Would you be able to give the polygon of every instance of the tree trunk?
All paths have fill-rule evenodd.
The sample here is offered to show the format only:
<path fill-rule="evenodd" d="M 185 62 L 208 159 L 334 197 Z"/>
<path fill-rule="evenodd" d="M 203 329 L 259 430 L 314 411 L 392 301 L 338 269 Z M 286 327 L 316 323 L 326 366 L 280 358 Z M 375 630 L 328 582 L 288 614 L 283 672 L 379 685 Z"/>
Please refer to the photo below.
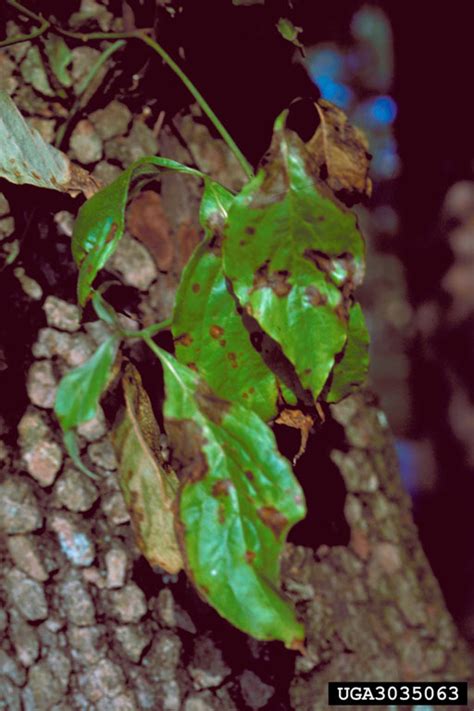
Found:
<path fill-rule="evenodd" d="M 349 546 L 321 547 L 315 552 L 306 548 L 289 546 L 284 563 L 284 579 L 286 588 L 298 602 L 307 628 L 307 656 L 296 661 L 297 672 L 290 689 L 292 707 L 301 711 L 327 708 L 327 681 L 465 680 L 472 675 L 472 667 L 466 646 L 461 639 L 445 606 L 439 587 L 421 547 L 411 513 L 411 503 L 401 484 L 392 438 L 384 415 L 370 392 L 364 391 L 331 407 L 331 415 L 344 430 L 340 447 L 332 451 L 330 456 L 341 472 L 347 490 L 344 511 L 351 530 Z M 320 493 L 324 498 L 324 483 Z"/>

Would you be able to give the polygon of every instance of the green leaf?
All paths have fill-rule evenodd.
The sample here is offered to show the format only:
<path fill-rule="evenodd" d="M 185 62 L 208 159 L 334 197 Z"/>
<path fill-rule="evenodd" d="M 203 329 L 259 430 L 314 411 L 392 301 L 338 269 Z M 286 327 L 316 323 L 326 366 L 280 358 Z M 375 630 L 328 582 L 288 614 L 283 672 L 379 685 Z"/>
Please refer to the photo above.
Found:
<path fill-rule="evenodd" d="M 62 379 L 58 388 L 54 409 L 63 430 L 66 431 L 92 419 L 96 413 L 100 398 L 107 385 L 115 359 L 120 339 L 114 334 L 101 344 L 91 358 L 85 363 L 66 374 Z"/>
<path fill-rule="evenodd" d="M 76 433 L 72 430 L 68 430 L 63 433 L 63 441 L 67 452 L 77 469 L 78 469 L 91 478 L 98 480 L 100 477 L 85 466 L 81 459 L 77 441 Z"/>
<path fill-rule="evenodd" d="M 60 83 L 67 88 L 72 85 L 72 78 L 67 69 L 73 59 L 73 54 L 63 39 L 59 36 L 55 34 L 51 34 L 45 41 L 45 49 L 51 69 Z"/>
<path fill-rule="evenodd" d="M 163 168 L 173 170 L 202 178 L 206 181 L 210 180 L 200 172 L 169 159 L 154 157 L 146 157 L 135 162 L 112 183 L 96 194 L 81 207 L 74 226 L 72 245 L 73 256 L 80 269 L 78 284 L 78 301 L 83 306 L 90 295 L 92 284 L 97 274 L 114 252 L 123 234 L 125 226 L 125 210 L 132 181 L 139 181 L 141 185 L 150 180 L 156 178 L 156 172 Z"/>
<path fill-rule="evenodd" d="M 219 236 L 233 199 L 232 194 L 220 186 L 212 184 L 205 189 L 200 212 L 201 222 L 208 235 L 206 242 L 199 244 L 183 272 L 176 297 L 172 329 L 175 342 L 176 356 L 180 362 L 198 371 L 218 396 L 231 401 L 247 405 L 265 420 L 271 419 L 276 413 L 277 387 L 276 378 L 252 345 L 249 333 L 244 325 L 223 273 Z"/>
<path fill-rule="evenodd" d="M 123 496 L 131 517 L 137 543 L 142 553 L 152 566 L 158 565 L 174 575 L 184 567 L 174 529 L 174 518 L 173 507 L 176 501 L 179 483 L 176 475 L 170 466 L 164 463 L 159 447 L 160 430 L 155 418 L 149 397 L 143 387 L 140 374 L 129 362 L 126 367 L 122 382 L 126 406 L 124 413 L 113 431 L 113 441 L 119 464 L 119 482 Z"/>
<path fill-rule="evenodd" d="M 342 351 L 346 342 L 350 301 L 353 289 L 361 280 L 364 267 L 364 244 L 357 227 L 355 216 L 334 199 L 313 174 L 311 157 L 297 134 L 284 128 L 285 112 L 277 121 L 268 163 L 234 200 L 229 211 L 223 247 L 224 270 L 241 305 L 281 347 L 285 355 L 293 365 L 304 388 L 311 390 L 313 397 L 318 397 L 334 365 L 336 355 Z"/>
<path fill-rule="evenodd" d="M 35 90 L 49 97 L 54 97 L 55 94 L 49 82 L 47 74 L 39 49 L 36 45 L 32 45 L 28 50 L 25 58 L 20 65 L 20 71 L 25 82 L 32 85 Z"/>
<path fill-rule="evenodd" d="M 29 126 L 8 94 L 0 90 L 0 177 L 16 184 L 29 184 L 39 187 L 66 192 L 74 196 L 83 191 L 87 198 L 95 191 L 95 182 L 85 170 L 73 164 L 65 154 L 47 143 L 37 131 Z"/>
<path fill-rule="evenodd" d="M 276 414 L 277 386 L 276 377 L 267 366 L 261 356 L 252 346 L 249 333 L 243 323 L 223 274 L 221 257 L 208 241 L 199 245 L 183 272 L 176 298 L 172 329 L 175 343 L 176 356 L 180 362 L 191 367 L 199 373 L 219 397 L 246 405 L 253 410 L 264 420 L 269 420 Z"/>
<path fill-rule="evenodd" d="M 347 343 L 341 358 L 334 367 L 330 390 L 327 396 L 327 402 L 337 402 L 352 392 L 366 379 L 369 363 L 368 345 L 370 340 L 361 306 L 356 303 L 351 308 L 349 316 L 349 326 Z"/>
<path fill-rule="evenodd" d="M 304 496 L 287 460 L 278 453 L 273 433 L 256 414 L 243 406 L 232 404 L 217 397 L 197 375 L 149 340 L 149 344 L 160 359 L 164 370 L 166 397 L 164 409 L 166 427 L 184 478 L 179 502 L 180 534 L 186 557 L 187 567 L 200 593 L 219 613 L 237 627 L 258 639 L 280 639 L 289 647 L 296 647 L 304 639 L 304 630 L 297 620 L 293 608 L 279 592 L 280 583 L 279 560 L 288 530 L 305 515 Z"/>
<path fill-rule="evenodd" d="M 302 48 L 303 46 L 299 40 L 298 35 L 302 32 L 302 28 L 294 25 L 292 21 L 287 18 L 281 17 L 278 21 L 277 25 L 277 29 L 284 39 L 288 41 L 297 47 Z"/>
<path fill-rule="evenodd" d="M 201 224 L 207 236 L 210 237 L 217 231 L 221 232 L 228 215 L 228 212 L 234 198 L 233 194 L 223 186 L 213 180 L 207 179 L 205 183 L 203 195 L 201 200 L 199 216 Z"/>

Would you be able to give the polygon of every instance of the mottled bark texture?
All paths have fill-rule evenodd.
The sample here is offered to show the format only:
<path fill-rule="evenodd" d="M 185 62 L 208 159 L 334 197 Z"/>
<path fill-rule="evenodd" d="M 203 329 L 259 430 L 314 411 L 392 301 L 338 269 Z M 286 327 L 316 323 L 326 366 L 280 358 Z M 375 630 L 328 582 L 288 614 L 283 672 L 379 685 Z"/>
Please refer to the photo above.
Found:
<path fill-rule="evenodd" d="M 284 562 L 284 585 L 297 604 L 307 629 L 307 656 L 296 660 L 296 675 L 291 685 L 290 694 L 292 707 L 298 711 L 314 711 L 327 708 L 327 682 L 338 680 L 466 680 L 472 676 L 472 662 L 447 610 L 439 587 L 420 544 L 412 516 L 410 499 L 402 488 L 392 436 L 383 413 L 371 393 L 363 391 L 331 407 L 331 417 L 343 427 L 345 441 L 341 449 L 334 449 L 330 456 L 341 472 L 347 491 L 344 512 L 350 528 L 349 546 L 321 546 L 315 553 L 308 548 L 289 546 Z"/>

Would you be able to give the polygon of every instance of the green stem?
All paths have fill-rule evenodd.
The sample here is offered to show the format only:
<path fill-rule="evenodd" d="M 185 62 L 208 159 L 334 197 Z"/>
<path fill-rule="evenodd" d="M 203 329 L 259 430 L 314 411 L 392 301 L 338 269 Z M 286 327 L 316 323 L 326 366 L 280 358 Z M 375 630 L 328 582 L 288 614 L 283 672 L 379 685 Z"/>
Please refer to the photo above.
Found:
<path fill-rule="evenodd" d="M 172 324 L 172 320 L 171 318 L 145 328 L 138 331 L 131 331 L 121 330 L 121 334 L 125 337 L 130 338 L 141 338 L 146 341 L 147 339 L 151 338 L 158 333 L 164 330 L 169 330 Z"/>
<path fill-rule="evenodd" d="M 50 27 L 50 23 L 45 20 L 41 26 L 32 31 L 28 34 L 19 34 L 12 36 L 7 39 L 0 41 L 0 48 L 11 46 L 20 43 L 27 41 L 32 40 L 44 34 Z"/>
<path fill-rule="evenodd" d="M 41 22 L 43 21 L 43 17 L 35 13 L 25 6 L 16 0 L 6 0 L 8 4 L 17 10 L 22 14 L 31 19 Z"/>
<path fill-rule="evenodd" d="M 58 130 L 54 143 L 56 147 L 60 148 L 65 135 L 71 123 L 79 109 L 83 109 L 90 97 L 84 100 L 84 93 L 101 68 L 111 55 L 126 44 L 125 40 L 121 39 L 108 46 L 100 56 L 97 61 L 92 67 L 85 78 L 81 81 L 76 90 L 77 98 L 70 112 L 66 121 L 62 124 Z"/>
<path fill-rule="evenodd" d="M 146 35 L 141 33 L 135 35 L 160 55 L 163 60 L 172 70 L 183 83 L 196 100 L 203 111 L 212 123 L 235 156 L 249 179 L 254 176 L 253 169 L 232 138 L 202 95 L 191 81 L 166 51 L 154 40 Z"/>
<path fill-rule="evenodd" d="M 154 342 L 150 336 L 145 336 L 143 339 L 145 342 L 156 356 L 161 360 L 161 353 L 159 348 Z"/>
<path fill-rule="evenodd" d="M 51 27 L 51 23 L 39 15 L 37 15 L 26 8 L 15 0 L 7 0 L 8 4 L 9 4 L 25 16 L 41 23 L 39 27 L 36 28 L 27 34 L 18 34 L 7 38 L 7 39 L 0 41 L 0 48 L 10 46 L 37 38 L 46 32 Z"/>
<path fill-rule="evenodd" d="M 248 178 L 251 179 L 254 175 L 252 167 L 238 147 L 233 139 L 205 99 L 192 82 L 160 44 L 147 35 L 143 29 L 132 32 L 113 33 L 99 32 L 85 34 L 70 32 L 47 22 L 47 26 L 42 26 L 36 31 L 41 34 L 50 26 L 59 34 L 86 42 L 92 40 L 113 39 L 117 40 L 138 39 L 142 41 L 155 51 L 184 84 L 235 156 Z M 16 0 L 6 0 L 10 5 L 32 19 L 46 23 L 41 16 L 29 10 Z M 21 41 L 17 37 L 16 42 Z"/>

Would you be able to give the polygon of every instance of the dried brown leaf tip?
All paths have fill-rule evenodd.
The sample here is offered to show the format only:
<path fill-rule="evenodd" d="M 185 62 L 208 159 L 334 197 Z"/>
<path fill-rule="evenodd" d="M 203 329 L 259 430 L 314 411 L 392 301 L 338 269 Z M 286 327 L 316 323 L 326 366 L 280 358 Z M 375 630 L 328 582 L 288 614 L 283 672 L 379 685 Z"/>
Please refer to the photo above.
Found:
<path fill-rule="evenodd" d="M 315 106 L 320 117 L 321 122 L 312 138 L 306 145 L 320 171 L 324 165 L 327 172 L 326 182 L 334 192 L 345 191 L 349 193 L 356 193 L 370 197 L 372 190 L 372 183 L 368 175 L 370 160 L 367 140 L 363 132 L 350 124 L 344 112 L 329 102 L 321 99 Z"/>
<path fill-rule="evenodd" d="M 309 434 L 313 426 L 314 422 L 311 416 L 304 414 L 300 409 L 283 409 L 276 420 L 276 423 L 281 424 L 300 430 L 301 436 L 301 441 L 299 450 L 293 459 L 293 464 L 295 464 L 305 451 L 306 449 Z"/>
<path fill-rule="evenodd" d="M 81 193 L 88 199 L 98 192 L 103 188 L 103 185 L 85 169 L 70 161 L 69 166 L 70 174 L 68 182 L 64 184 L 64 190 L 69 193 L 72 197 L 75 197 Z"/>

